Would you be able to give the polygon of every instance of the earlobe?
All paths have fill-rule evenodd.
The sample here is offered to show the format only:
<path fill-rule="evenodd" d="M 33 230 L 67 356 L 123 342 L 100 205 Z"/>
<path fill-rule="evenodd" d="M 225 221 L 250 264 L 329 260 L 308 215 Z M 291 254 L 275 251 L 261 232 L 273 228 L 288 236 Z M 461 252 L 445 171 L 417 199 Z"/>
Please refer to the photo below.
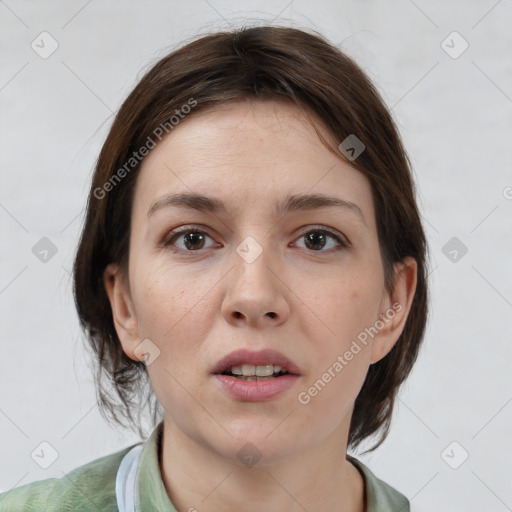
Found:
<path fill-rule="evenodd" d="M 404 260 L 395 264 L 395 279 L 393 293 L 387 294 L 381 305 L 381 312 L 379 317 L 380 323 L 378 324 L 379 330 L 372 345 L 371 360 L 371 364 L 378 362 L 390 352 L 398 340 L 403 330 L 411 308 L 416 289 L 417 279 L 417 263 L 415 259 L 407 256 Z"/>
<path fill-rule="evenodd" d="M 137 316 L 134 308 L 128 283 L 127 277 L 117 264 L 109 264 L 105 269 L 103 276 L 103 281 L 105 288 L 111 307 L 115 329 L 120 340 L 124 351 L 129 358 L 140 361 L 134 354 L 134 350 L 139 343 Z"/>

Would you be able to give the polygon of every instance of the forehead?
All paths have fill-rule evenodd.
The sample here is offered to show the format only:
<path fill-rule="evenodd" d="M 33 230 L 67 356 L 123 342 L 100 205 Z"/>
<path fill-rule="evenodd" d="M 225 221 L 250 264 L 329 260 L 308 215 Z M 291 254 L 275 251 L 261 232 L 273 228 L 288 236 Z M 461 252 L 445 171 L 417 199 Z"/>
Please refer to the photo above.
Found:
<path fill-rule="evenodd" d="M 155 202 L 169 194 L 194 193 L 216 197 L 228 206 L 232 215 L 239 215 L 250 208 L 272 207 L 287 195 L 313 193 L 336 196 L 359 205 L 366 219 L 373 219 L 373 204 L 370 184 L 362 173 L 332 154 L 319 138 L 316 129 L 328 140 L 333 137 L 314 117 L 310 118 L 296 106 L 279 102 L 258 100 L 238 102 L 210 110 L 197 112 L 181 121 L 148 155 L 143 161 L 137 181 L 134 206 L 134 214 L 146 214 Z"/>

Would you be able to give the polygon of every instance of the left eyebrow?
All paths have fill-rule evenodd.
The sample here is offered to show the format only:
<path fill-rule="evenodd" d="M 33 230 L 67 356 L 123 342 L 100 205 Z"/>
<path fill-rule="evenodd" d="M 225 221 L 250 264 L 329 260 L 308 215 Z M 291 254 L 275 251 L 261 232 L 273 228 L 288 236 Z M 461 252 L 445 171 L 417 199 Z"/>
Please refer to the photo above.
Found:
<path fill-rule="evenodd" d="M 274 205 L 273 212 L 275 216 L 279 217 L 288 213 L 299 211 L 315 210 L 325 208 L 337 207 L 352 213 L 367 227 L 368 227 L 363 214 L 359 206 L 352 202 L 341 198 L 322 194 L 296 194 L 289 195 L 283 200 L 278 202 Z M 149 209 L 147 215 L 150 216 L 156 211 L 164 207 L 178 207 L 192 209 L 199 211 L 213 213 L 228 213 L 228 209 L 224 202 L 219 199 L 196 193 L 180 193 L 173 195 L 167 196 L 155 202 Z"/>

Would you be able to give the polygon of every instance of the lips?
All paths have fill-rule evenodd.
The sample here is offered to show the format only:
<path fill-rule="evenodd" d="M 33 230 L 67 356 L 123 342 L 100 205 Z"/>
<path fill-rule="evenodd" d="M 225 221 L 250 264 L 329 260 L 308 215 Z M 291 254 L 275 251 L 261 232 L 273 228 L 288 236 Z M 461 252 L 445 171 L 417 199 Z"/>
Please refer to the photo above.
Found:
<path fill-rule="evenodd" d="M 300 375 L 301 372 L 296 364 L 278 351 L 271 349 L 266 349 L 258 351 L 253 351 L 246 349 L 239 349 L 230 353 L 218 361 L 213 368 L 211 373 L 217 375 L 230 370 L 231 368 L 244 365 L 244 364 L 258 366 L 270 365 L 279 366 L 290 374 Z"/>

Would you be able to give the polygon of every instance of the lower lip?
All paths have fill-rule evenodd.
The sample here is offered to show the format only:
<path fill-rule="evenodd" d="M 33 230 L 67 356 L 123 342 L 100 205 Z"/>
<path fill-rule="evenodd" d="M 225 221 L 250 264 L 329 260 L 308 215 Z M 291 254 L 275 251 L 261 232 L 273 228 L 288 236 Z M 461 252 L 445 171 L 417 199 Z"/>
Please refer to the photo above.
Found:
<path fill-rule="evenodd" d="M 299 375 L 291 374 L 266 380 L 252 381 L 243 380 L 227 375 L 218 374 L 213 376 L 221 386 L 223 390 L 233 397 L 241 401 L 254 402 L 265 401 L 269 400 L 293 387 L 299 378 Z"/>

